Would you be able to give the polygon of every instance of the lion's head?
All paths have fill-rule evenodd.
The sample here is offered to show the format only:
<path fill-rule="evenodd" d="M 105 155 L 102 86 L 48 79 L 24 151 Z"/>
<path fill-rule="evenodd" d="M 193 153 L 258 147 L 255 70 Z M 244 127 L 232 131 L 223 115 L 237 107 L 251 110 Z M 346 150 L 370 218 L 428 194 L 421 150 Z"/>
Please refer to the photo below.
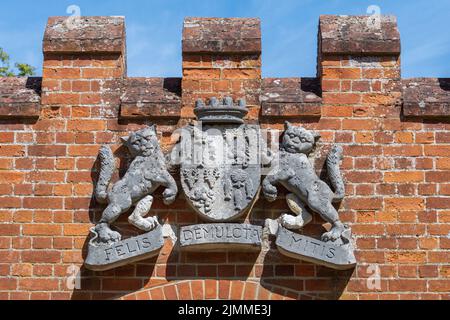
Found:
<path fill-rule="evenodd" d="M 282 143 L 282 149 L 287 152 L 292 153 L 299 153 L 308 154 L 312 151 L 320 137 L 319 133 L 312 132 L 307 130 L 302 127 L 294 126 L 291 123 L 287 122 L 285 124 L 285 130 Z"/>
<path fill-rule="evenodd" d="M 159 151 L 159 145 L 155 126 L 153 126 L 141 129 L 141 130 L 132 133 L 128 136 L 121 138 L 124 143 L 133 157 L 140 155 L 147 156 L 151 155 L 155 153 L 155 151 Z"/>

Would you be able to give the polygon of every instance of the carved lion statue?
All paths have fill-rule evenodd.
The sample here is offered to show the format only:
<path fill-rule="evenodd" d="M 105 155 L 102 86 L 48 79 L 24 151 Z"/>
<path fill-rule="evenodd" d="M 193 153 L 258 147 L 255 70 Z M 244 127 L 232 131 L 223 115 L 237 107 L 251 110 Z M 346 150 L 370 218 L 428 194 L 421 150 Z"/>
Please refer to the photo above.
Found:
<path fill-rule="evenodd" d="M 121 236 L 118 232 L 111 230 L 110 225 L 123 213 L 135 206 L 134 210 L 128 219 L 131 224 L 144 231 L 150 231 L 159 225 L 156 217 L 144 218 L 150 211 L 153 201 L 152 193 L 160 186 L 166 187 L 163 196 L 165 205 L 173 203 L 178 192 L 177 184 L 168 171 L 165 162 L 157 137 L 155 125 L 130 134 L 127 138 L 123 136 L 122 140 L 127 147 L 133 159 L 124 177 L 108 189 L 115 167 L 115 162 L 111 148 L 105 145 L 101 148 L 99 156 L 101 165 L 99 178 L 95 191 L 95 197 L 99 203 L 109 203 L 102 215 L 101 219 L 95 228 L 99 243 L 110 244 L 121 240 Z"/>
<path fill-rule="evenodd" d="M 327 169 L 330 181 L 334 189 L 334 193 L 329 186 L 317 176 L 313 167 L 308 158 L 320 136 L 301 127 L 293 126 L 287 121 L 285 125 L 285 130 L 280 151 L 280 164 L 267 175 L 263 182 L 263 193 L 268 201 L 274 201 L 277 197 L 277 191 L 276 184 L 280 184 L 293 194 L 288 195 L 287 199 L 291 208 L 296 207 L 293 211 L 300 215 L 297 217 L 286 215 L 282 216 L 281 221 L 282 225 L 289 229 L 298 229 L 302 227 L 305 219 L 301 214 L 304 209 L 304 203 L 313 211 L 319 214 L 325 221 L 329 222 L 332 226 L 331 230 L 322 235 L 322 241 L 334 241 L 340 238 L 345 229 L 344 224 L 340 221 L 338 213 L 332 203 L 342 201 L 345 192 L 343 180 L 339 168 L 339 163 L 342 158 L 342 148 L 339 146 L 334 146 L 327 157 Z"/>

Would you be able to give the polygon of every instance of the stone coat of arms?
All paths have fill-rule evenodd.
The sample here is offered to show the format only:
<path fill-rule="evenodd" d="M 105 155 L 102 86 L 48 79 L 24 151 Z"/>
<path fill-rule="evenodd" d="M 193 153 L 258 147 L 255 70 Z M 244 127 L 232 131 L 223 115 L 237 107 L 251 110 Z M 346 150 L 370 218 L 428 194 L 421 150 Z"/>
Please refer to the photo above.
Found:
<path fill-rule="evenodd" d="M 249 211 L 253 204 L 259 191 L 261 179 L 261 151 L 263 146 L 259 126 L 244 123 L 243 118 L 248 112 L 244 100 L 239 100 L 236 106 L 231 98 L 227 97 L 220 101 L 215 98 L 211 98 L 207 106 L 202 100 L 197 101 L 194 111 L 197 116 L 198 124 L 188 126 L 182 129 L 180 145 L 181 165 L 180 172 L 181 184 L 188 202 L 203 220 L 210 222 L 233 222 Z"/>

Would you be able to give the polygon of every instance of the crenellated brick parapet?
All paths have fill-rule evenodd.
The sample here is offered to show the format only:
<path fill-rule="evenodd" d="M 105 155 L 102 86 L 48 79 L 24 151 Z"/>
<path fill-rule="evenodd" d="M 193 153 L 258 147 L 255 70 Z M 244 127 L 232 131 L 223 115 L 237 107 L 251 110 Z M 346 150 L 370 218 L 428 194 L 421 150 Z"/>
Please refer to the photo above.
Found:
<path fill-rule="evenodd" d="M 381 16 L 378 20 L 365 16 L 331 16 L 321 16 L 319 26 L 319 57 L 317 82 L 313 79 L 261 79 L 261 40 L 260 21 L 256 19 L 243 19 L 187 18 L 184 23 L 182 44 L 183 54 L 183 87 L 176 87 L 177 79 L 126 79 L 126 51 L 124 17 L 84 17 L 77 22 L 70 22 L 64 17 L 50 17 L 44 36 L 43 46 L 44 58 L 43 80 L 29 79 L 27 86 L 38 87 L 33 92 L 41 97 L 32 101 L 47 105 L 69 104 L 89 107 L 96 104 L 110 109 L 110 114 L 125 118 L 143 118 L 147 116 L 192 116 L 192 105 L 196 98 L 208 98 L 212 95 L 222 96 L 247 97 L 247 103 L 253 110 L 249 116 L 254 118 L 260 112 L 264 117 L 277 116 L 288 113 L 310 117 L 346 109 L 349 116 L 351 104 L 382 105 L 381 114 L 401 112 L 402 101 L 405 101 L 405 116 L 446 116 L 444 104 L 437 105 L 435 99 L 442 102 L 447 95 L 446 79 L 423 79 L 419 81 L 423 85 L 415 85 L 415 80 L 400 82 L 400 39 L 395 16 Z M 21 117 L 36 116 L 38 106 L 31 105 L 25 110 L 23 106 L 14 112 L 8 111 L 11 105 L 3 107 L 3 117 Z M 10 91 L 17 82 L 5 86 L 3 97 L 6 104 L 6 96 L 22 104 L 26 93 L 18 88 L 19 94 Z M 433 104 L 430 111 L 411 106 L 411 99 L 418 96 Z M 387 110 L 387 105 L 396 105 L 395 109 Z M 182 96 L 185 102 L 180 104 L 178 100 Z"/>

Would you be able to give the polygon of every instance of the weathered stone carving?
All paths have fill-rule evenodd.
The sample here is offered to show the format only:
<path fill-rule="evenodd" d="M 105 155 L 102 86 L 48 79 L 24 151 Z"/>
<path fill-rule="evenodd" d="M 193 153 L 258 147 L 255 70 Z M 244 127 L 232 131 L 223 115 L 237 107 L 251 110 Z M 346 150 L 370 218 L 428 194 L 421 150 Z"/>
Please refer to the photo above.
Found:
<path fill-rule="evenodd" d="M 300 234 L 292 232 L 285 228 L 280 226 L 278 229 L 276 243 L 278 250 L 285 255 L 295 258 L 300 259 L 328 267 L 339 270 L 344 270 L 353 268 L 356 264 L 356 260 L 353 251 L 353 247 L 350 241 L 350 231 L 348 228 L 342 235 L 342 241 L 334 242 L 325 242 Z"/>
<path fill-rule="evenodd" d="M 162 232 L 162 228 L 159 224 L 153 231 L 134 237 L 121 241 L 116 242 L 109 245 L 99 245 L 96 241 L 98 235 L 91 239 L 89 245 L 89 250 L 88 255 L 85 261 L 85 265 L 88 269 L 96 271 L 102 271 L 107 270 L 152 257 L 157 255 L 164 243 L 164 240 Z"/>
<path fill-rule="evenodd" d="M 194 111 L 200 121 L 198 125 L 191 125 L 183 129 L 179 146 L 179 153 L 181 157 L 181 184 L 187 199 L 194 210 L 204 219 L 211 222 L 233 222 L 248 211 L 254 202 L 259 189 L 261 172 L 260 152 L 262 143 L 259 126 L 244 124 L 243 117 L 248 113 L 244 99 L 239 101 L 235 106 L 232 99 L 228 97 L 219 102 L 216 98 L 211 98 L 208 105 L 199 100 Z M 256 230 L 255 226 L 230 224 L 209 224 L 211 225 L 185 227 L 181 232 L 181 247 L 200 248 L 208 248 L 208 250 L 221 250 L 225 247 L 235 248 L 252 249 L 260 247 L 260 232 L 255 232 L 250 240 L 243 237 L 223 239 L 213 232 L 209 233 L 210 237 L 190 241 L 184 236 L 190 234 L 192 228 L 205 228 L 213 230 L 233 228 L 237 230 L 249 228 Z"/>
<path fill-rule="evenodd" d="M 287 121 L 280 151 L 279 164 L 267 176 L 263 182 L 263 193 L 268 201 L 274 201 L 277 197 L 277 184 L 282 184 L 290 193 L 287 197 L 287 202 L 295 216 L 284 214 L 278 220 L 280 227 L 276 233 L 278 234 L 277 244 L 281 252 L 296 256 L 301 259 L 321 261 L 322 256 L 316 255 L 314 250 L 310 252 L 304 248 L 296 247 L 302 245 L 296 239 L 297 235 L 285 229 L 298 230 L 311 221 L 312 217 L 307 208 L 317 213 L 326 221 L 331 224 L 331 230 L 322 235 L 321 241 L 301 236 L 305 243 L 316 243 L 324 248 L 335 247 L 332 251 L 340 252 L 344 250 L 349 258 L 338 257 L 345 260 L 350 267 L 354 263 L 353 250 L 350 239 L 350 229 L 340 221 L 338 213 L 332 203 L 343 200 L 345 189 L 339 167 L 339 163 L 342 158 L 342 148 L 334 145 L 327 158 L 327 170 L 330 182 L 335 192 L 323 181 L 317 176 L 313 167 L 308 158 L 321 135 L 307 130 L 301 127 L 293 126 Z M 328 266 L 333 266 L 332 261 L 328 261 Z"/>
<path fill-rule="evenodd" d="M 213 97 L 207 107 L 202 101 L 198 101 L 195 111 L 203 121 L 201 126 L 191 125 L 184 129 L 181 140 L 181 151 L 182 155 L 181 168 L 181 184 L 189 202 L 197 213 L 205 219 L 214 222 L 232 221 L 244 214 L 251 204 L 256 195 L 260 181 L 260 162 L 257 155 L 259 146 L 259 127 L 255 126 L 242 124 L 242 117 L 246 114 L 245 103 L 242 99 L 237 106 L 233 106 L 232 98 L 224 98 L 222 105 Z"/>
<path fill-rule="evenodd" d="M 155 125 L 132 133 L 127 137 L 121 139 L 127 147 L 133 159 L 124 177 L 108 189 L 115 167 L 114 157 L 109 146 L 103 146 L 100 151 L 100 161 L 101 165 L 99 179 L 95 191 L 95 196 L 98 202 L 108 204 L 98 224 L 91 230 L 94 235 L 89 244 L 89 252 L 86 266 L 97 269 L 114 267 L 123 260 L 147 258 L 149 253 L 157 251 L 162 245 L 162 236 L 156 236 L 150 232 L 160 235 L 158 216 L 146 217 L 150 210 L 153 202 L 152 194 L 159 186 L 164 186 L 163 198 L 166 205 L 170 204 L 175 200 L 178 190 L 176 183 L 167 170 L 157 137 Z M 110 225 L 123 213 L 135 206 L 134 210 L 127 220 L 138 229 L 148 232 L 142 239 L 153 239 L 136 247 L 137 251 L 122 255 L 118 253 L 116 258 L 112 258 L 108 251 L 134 242 L 139 243 L 141 236 L 122 241 L 120 233 L 111 229 Z"/>
<path fill-rule="evenodd" d="M 223 99 L 221 104 L 217 98 L 211 98 L 208 107 L 202 100 L 198 100 L 196 104 L 195 113 L 198 120 L 204 123 L 212 123 L 216 124 L 220 122 L 221 123 L 244 124 L 243 118 L 248 112 L 246 105 L 245 100 L 241 99 L 238 102 L 238 106 L 234 105 L 232 97 L 227 97 Z"/>

